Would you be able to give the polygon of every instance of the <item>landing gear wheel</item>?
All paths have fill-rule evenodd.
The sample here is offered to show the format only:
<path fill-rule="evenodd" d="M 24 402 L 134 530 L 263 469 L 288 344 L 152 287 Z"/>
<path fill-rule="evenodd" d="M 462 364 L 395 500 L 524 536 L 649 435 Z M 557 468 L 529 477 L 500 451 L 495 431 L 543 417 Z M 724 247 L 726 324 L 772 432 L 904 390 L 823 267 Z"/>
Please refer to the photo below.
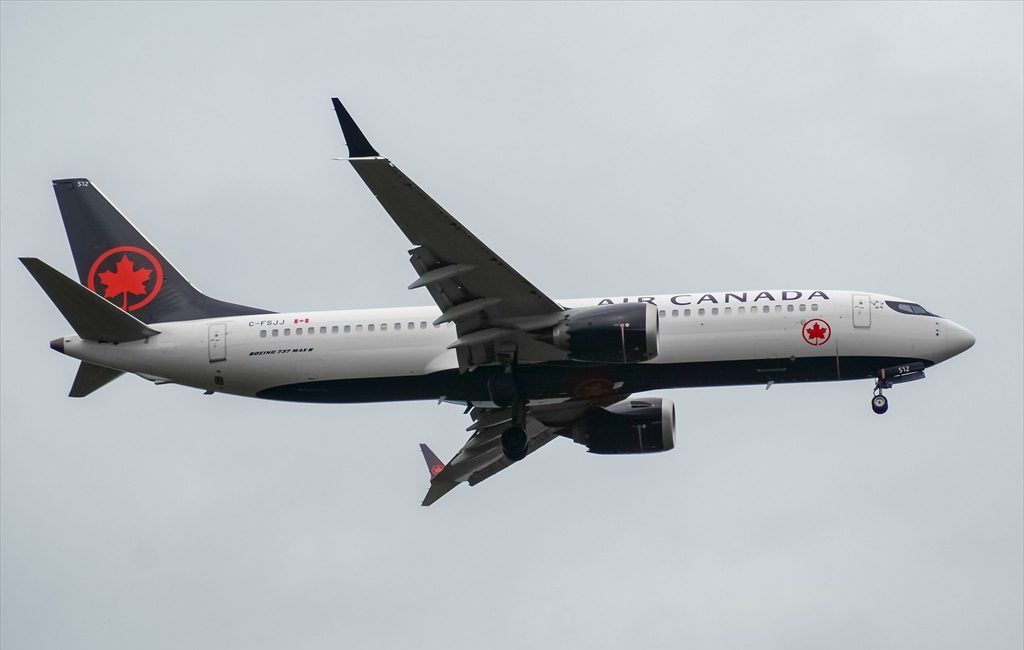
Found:
<path fill-rule="evenodd" d="M 487 382 L 487 387 L 490 399 L 499 408 L 508 408 L 515 404 L 518 398 L 518 387 L 515 379 L 515 375 L 510 372 L 502 372 L 501 374 L 497 374 L 490 377 Z"/>
<path fill-rule="evenodd" d="M 501 439 L 502 447 L 504 454 L 510 461 L 515 462 L 523 459 L 527 455 L 528 449 L 528 438 L 525 430 L 517 426 L 511 426 L 502 433 Z"/>
<path fill-rule="evenodd" d="M 880 415 L 886 413 L 888 409 L 888 401 L 886 397 L 880 393 L 872 397 L 872 409 L 875 413 Z"/>

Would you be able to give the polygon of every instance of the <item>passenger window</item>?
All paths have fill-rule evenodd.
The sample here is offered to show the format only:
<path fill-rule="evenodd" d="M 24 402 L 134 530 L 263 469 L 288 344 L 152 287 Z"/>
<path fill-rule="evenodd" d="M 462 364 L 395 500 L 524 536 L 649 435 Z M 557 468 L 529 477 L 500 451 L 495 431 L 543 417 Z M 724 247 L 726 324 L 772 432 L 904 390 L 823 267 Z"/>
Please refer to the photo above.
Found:
<path fill-rule="evenodd" d="M 369 324 L 367 327 L 367 331 L 369 332 L 373 332 L 375 329 L 375 325 L 373 324 Z"/>
<path fill-rule="evenodd" d="M 327 329 L 326 326 L 322 326 L 320 329 L 320 334 L 325 334 L 327 333 Z M 336 333 L 337 329 L 336 326 L 334 330 Z"/>
<path fill-rule="evenodd" d="M 345 325 L 343 329 L 344 333 L 350 333 L 351 331 L 351 326 L 349 325 Z M 333 331 L 337 332 L 337 327 L 335 327 Z"/>
<path fill-rule="evenodd" d="M 440 328 L 441 325 L 439 324 L 434 324 L 434 327 L 435 329 Z"/>
<path fill-rule="evenodd" d="M 764 307 L 763 305 L 762 312 L 765 313 L 769 313 L 770 309 L 770 307 L 766 305 Z"/>
<path fill-rule="evenodd" d="M 712 315 L 718 315 L 719 313 L 719 308 L 715 307 L 716 308 L 712 308 Z"/>
<path fill-rule="evenodd" d="M 336 326 L 332 326 L 332 333 L 335 334 L 339 333 L 339 326 L 335 325 Z M 344 330 L 347 334 L 350 330 L 350 327 L 346 325 Z"/>
<path fill-rule="evenodd" d="M 360 324 L 356 326 L 356 332 L 358 333 L 363 331 L 363 326 L 364 325 Z"/>
<path fill-rule="evenodd" d="M 672 310 L 672 316 L 674 317 L 678 317 L 679 315 L 679 311 L 677 310 Z"/>
<path fill-rule="evenodd" d="M 659 316 L 663 318 L 667 316 L 667 314 L 665 310 L 660 310 L 659 312 Z"/>
<path fill-rule="evenodd" d="M 301 328 L 296 328 L 295 334 L 298 336 L 302 335 L 303 333 L 303 329 Z"/>
<path fill-rule="evenodd" d="M 793 312 L 794 310 L 794 305 L 790 304 L 788 305 L 787 306 L 787 311 L 789 312 Z"/>
<path fill-rule="evenodd" d="M 279 334 L 279 330 L 277 329 L 273 329 L 271 333 L 272 337 L 277 337 Z"/>
<path fill-rule="evenodd" d="M 744 306 L 740 306 L 739 308 L 738 306 L 738 314 L 744 314 L 745 312 L 745 308 Z"/>
<path fill-rule="evenodd" d="M 394 329 L 397 331 L 401 330 L 401 323 L 395 323 L 394 325 Z"/>
<path fill-rule="evenodd" d="M 799 307 L 799 311 L 801 312 L 805 312 L 806 310 L 806 304 L 800 304 Z"/>
<path fill-rule="evenodd" d="M 425 329 L 427 328 L 427 324 L 426 321 L 421 321 L 420 324 L 420 329 Z"/>
<path fill-rule="evenodd" d="M 411 330 L 415 329 L 415 324 L 414 322 L 410 322 L 408 323 L 407 324 L 407 329 Z"/>
<path fill-rule="evenodd" d="M 706 312 L 705 308 L 699 308 L 698 310 L 698 314 L 699 316 L 703 316 L 707 313 Z"/>
<path fill-rule="evenodd" d="M 692 312 L 691 313 L 691 309 L 685 309 L 684 312 L 684 316 L 686 317 L 690 317 Z"/>
<path fill-rule="evenodd" d="M 782 306 L 780 305 L 775 305 L 775 311 L 778 313 L 782 311 Z"/>
<path fill-rule="evenodd" d="M 267 330 L 261 330 L 259 335 L 261 338 L 265 338 L 267 335 Z"/>
<path fill-rule="evenodd" d="M 289 328 L 285 328 L 283 332 L 284 334 L 284 336 L 290 336 L 291 332 L 291 329 Z"/>
<path fill-rule="evenodd" d="M 726 307 L 724 311 L 725 315 L 731 315 L 732 312 L 732 308 L 730 307 Z"/>
<path fill-rule="evenodd" d="M 811 307 L 811 311 L 818 311 L 818 304 L 812 304 Z"/>

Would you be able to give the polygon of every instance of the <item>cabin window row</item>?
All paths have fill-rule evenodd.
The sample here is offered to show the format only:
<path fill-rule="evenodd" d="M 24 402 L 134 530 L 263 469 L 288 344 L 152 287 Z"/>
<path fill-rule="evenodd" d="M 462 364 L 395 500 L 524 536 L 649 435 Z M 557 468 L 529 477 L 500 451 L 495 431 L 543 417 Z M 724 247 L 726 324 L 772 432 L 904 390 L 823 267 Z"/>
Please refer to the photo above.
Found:
<path fill-rule="evenodd" d="M 666 318 L 670 313 L 672 317 L 691 317 L 695 311 L 697 316 L 711 315 L 716 316 L 722 314 L 733 315 L 733 307 L 713 307 L 711 308 L 684 309 L 682 310 L 674 309 L 670 311 L 660 310 L 659 315 Z M 748 313 L 746 306 L 740 306 L 736 308 L 736 315 L 764 313 L 768 314 L 773 310 L 771 305 L 764 305 L 759 308 L 755 306 L 751 306 Z M 807 304 L 789 304 L 784 306 L 786 312 L 805 312 L 809 309 Z M 783 305 L 777 304 L 773 308 L 776 313 L 784 312 Z M 819 306 L 816 302 L 809 305 L 810 311 L 818 311 Z"/>
<path fill-rule="evenodd" d="M 336 325 L 330 327 L 324 326 L 316 327 L 279 328 L 260 330 L 259 337 L 264 338 L 268 336 L 274 337 L 283 336 L 310 336 L 318 334 L 323 335 L 328 334 L 374 332 L 378 330 L 382 332 L 389 330 L 389 326 L 395 331 L 405 330 L 409 331 L 417 329 L 424 330 L 428 329 L 428 321 L 415 322 L 411 321 L 406 323 L 398 322 L 390 323 L 346 325 L 342 326 Z M 443 325 L 432 325 L 436 330 Z M 451 322 L 445 325 L 451 326 Z"/>

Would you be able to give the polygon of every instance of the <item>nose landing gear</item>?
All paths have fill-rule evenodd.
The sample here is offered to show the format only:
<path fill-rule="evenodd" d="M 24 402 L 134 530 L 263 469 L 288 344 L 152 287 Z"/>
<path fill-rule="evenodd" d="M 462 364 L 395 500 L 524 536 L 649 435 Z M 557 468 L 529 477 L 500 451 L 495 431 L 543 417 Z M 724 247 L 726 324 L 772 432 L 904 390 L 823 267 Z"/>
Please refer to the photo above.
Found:
<path fill-rule="evenodd" d="M 888 409 L 888 400 L 881 392 L 881 388 L 876 388 L 876 392 L 871 401 L 872 409 L 875 413 L 880 415 L 885 413 Z"/>
<path fill-rule="evenodd" d="M 890 389 L 896 384 L 909 382 L 925 378 L 924 364 L 920 362 L 913 362 L 902 365 L 881 369 L 878 373 L 875 384 L 874 395 L 871 401 L 872 410 L 879 415 L 886 413 L 888 409 L 888 401 L 882 390 Z"/>

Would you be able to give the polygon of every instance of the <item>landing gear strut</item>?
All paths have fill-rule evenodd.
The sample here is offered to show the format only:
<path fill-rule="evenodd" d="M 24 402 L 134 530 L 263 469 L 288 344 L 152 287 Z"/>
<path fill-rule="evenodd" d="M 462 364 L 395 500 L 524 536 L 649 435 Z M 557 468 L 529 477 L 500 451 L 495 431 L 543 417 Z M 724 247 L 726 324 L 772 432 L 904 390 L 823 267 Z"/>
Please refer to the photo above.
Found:
<path fill-rule="evenodd" d="M 487 384 L 489 396 L 496 407 L 511 410 L 511 424 L 501 435 L 502 450 L 506 458 L 512 462 L 516 462 L 525 458 L 529 450 L 529 437 L 525 431 L 526 419 L 526 403 L 520 390 L 517 369 L 517 356 L 514 352 L 503 360 L 501 373 L 489 377 Z"/>

